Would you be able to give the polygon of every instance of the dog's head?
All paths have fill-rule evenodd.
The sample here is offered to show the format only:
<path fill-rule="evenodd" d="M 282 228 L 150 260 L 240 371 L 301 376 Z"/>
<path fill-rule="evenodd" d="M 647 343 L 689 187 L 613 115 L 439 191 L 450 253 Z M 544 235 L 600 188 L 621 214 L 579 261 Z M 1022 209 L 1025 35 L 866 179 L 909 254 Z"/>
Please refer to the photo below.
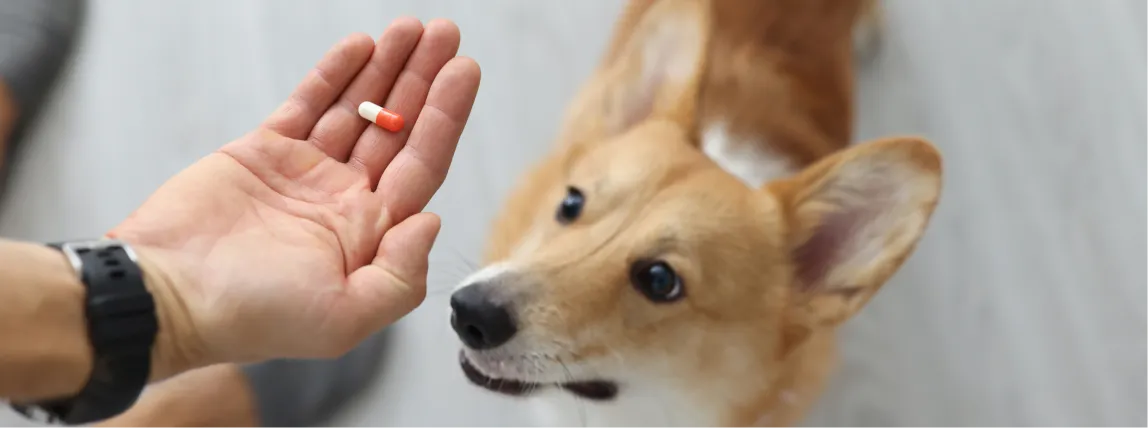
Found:
<path fill-rule="evenodd" d="M 452 296 L 452 325 L 464 344 L 461 358 L 464 371 L 478 385 L 507 394 L 525 394 L 540 386 L 560 387 L 586 398 L 608 400 L 641 381 L 682 388 L 748 378 L 755 384 L 772 376 L 777 364 L 819 329 L 833 328 L 859 310 L 906 258 L 925 228 L 940 191 L 940 159 L 931 145 L 915 139 L 892 139 L 859 145 L 832 155 L 792 176 L 757 189 L 746 186 L 711 161 L 695 146 L 692 108 L 705 41 L 704 10 L 693 10 L 664 19 L 642 20 L 629 35 L 629 53 L 599 72 L 574 106 L 569 128 L 558 151 L 528 173 L 511 195 L 491 234 L 486 266 L 466 280 Z M 661 1 L 648 15 L 671 12 L 700 2 Z"/>

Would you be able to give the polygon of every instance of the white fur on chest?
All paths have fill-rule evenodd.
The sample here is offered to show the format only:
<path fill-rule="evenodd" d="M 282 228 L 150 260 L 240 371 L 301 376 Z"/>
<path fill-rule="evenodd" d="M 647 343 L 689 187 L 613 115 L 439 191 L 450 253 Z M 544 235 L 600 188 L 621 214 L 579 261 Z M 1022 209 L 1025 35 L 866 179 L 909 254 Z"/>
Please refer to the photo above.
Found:
<path fill-rule="evenodd" d="M 723 122 L 714 122 L 707 125 L 704 129 L 701 143 L 703 152 L 712 160 L 726 171 L 738 178 L 750 187 L 758 188 L 770 181 L 789 176 L 795 172 L 789 161 L 777 154 L 770 151 L 764 142 L 735 137 L 729 133 L 728 126 Z"/>
<path fill-rule="evenodd" d="M 665 389 L 654 390 L 637 387 L 631 387 L 623 390 L 615 399 L 604 402 L 591 401 L 577 397 L 567 392 L 554 388 L 539 393 L 530 399 L 535 415 L 534 419 L 538 426 L 714 426 L 719 425 L 716 412 L 707 411 L 702 404 Z"/>

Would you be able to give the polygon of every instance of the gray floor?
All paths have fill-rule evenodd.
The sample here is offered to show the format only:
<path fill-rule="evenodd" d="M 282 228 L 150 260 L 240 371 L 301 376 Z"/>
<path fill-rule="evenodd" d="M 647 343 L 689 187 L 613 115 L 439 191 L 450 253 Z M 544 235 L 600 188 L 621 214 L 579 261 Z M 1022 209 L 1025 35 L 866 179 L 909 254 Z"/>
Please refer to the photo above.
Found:
<path fill-rule="evenodd" d="M 1136 0 L 903 0 L 890 3 L 888 43 L 879 62 L 861 72 L 859 138 L 915 132 L 932 138 L 946 154 L 946 191 L 931 231 L 906 267 L 846 330 L 844 369 L 807 423 L 818 425 L 1146 425 L 1146 167 L 1145 2 Z M 39 240 L 98 235 L 125 216 L 168 176 L 253 126 L 280 101 L 327 46 L 352 30 L 376 34 L 398 14 L 453 18 L 463 30 L 463 52 L 478 59 L 484 70 L 483 88 L 449 179 L 430 207 L 444 217 L 444 228 L 432 259 L 432 291 L 425 306 L 394 327 L 395 345 L 376 387 L 335 423 L 341 425 L 499 425 L 528 423 L 527 412 L 512 402 L 466 386 L 455 363 L 454 341 L 445 322 L 446 291 L 477 257 L 486 226 L 519 171 L 546 150 L 564 105 L 597 59 L 621 1 L 452 0 L 356 1 L 186 1 L 102 0 L 95 3 L 76 64 L 14 173 L 14 189 L 2 200 L 0 235 Z M 0 414 L 0 425 L 21 423 L 10 415 Z"/>

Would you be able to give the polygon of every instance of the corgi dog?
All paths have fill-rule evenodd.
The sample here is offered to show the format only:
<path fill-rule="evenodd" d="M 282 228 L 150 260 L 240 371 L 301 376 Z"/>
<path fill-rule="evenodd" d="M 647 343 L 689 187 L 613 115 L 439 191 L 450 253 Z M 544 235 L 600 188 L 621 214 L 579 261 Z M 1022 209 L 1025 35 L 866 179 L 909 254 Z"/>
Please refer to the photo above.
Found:
<path fill-rule="evenodd" d="M 855 33 L 879 34 L 877 6 L 868 0 L 633 0 L 624 9 L 603 60 L 571 104 L 554 150 L 523 176 L 494 223 L 482 268 L 464 280 L 451 296 L 451 325 L 461 340 L 460 365 L 469 381 L 488 390 L 537 402 L 545 425 L 790 425 L 798 422 L 833 370 L 835 329 L 859 310 L 910 255 L 929 222 L 941 190 L 941 156 L 931 144 L 916 137 L 892 137 L 851 146 Z"/>

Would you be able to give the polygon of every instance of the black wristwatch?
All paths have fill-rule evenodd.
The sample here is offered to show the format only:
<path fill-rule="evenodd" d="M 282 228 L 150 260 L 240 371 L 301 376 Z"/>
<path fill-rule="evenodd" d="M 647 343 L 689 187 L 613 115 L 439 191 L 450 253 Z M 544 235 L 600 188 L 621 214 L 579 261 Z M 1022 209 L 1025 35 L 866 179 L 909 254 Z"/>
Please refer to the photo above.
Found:
<path fill-rule="evenodd" d="M 87 289 L 85 312 L 88 334 L 94 354 L 92 372 L 87 384 L 75 396 L 35 403 L 13 404 L 13 408 L 28 417 L 72 425 L 88 423 L 107 419 L 125 411 L 133 405 L 147 383 L 151 368 L 151 352 L 159 329 L 153 297 L 145 287 L 144 278 L 134 253 L 130 246 L 116 240 L 96 240 L 68 242 L 50 245 L 64 253 Z"/>

